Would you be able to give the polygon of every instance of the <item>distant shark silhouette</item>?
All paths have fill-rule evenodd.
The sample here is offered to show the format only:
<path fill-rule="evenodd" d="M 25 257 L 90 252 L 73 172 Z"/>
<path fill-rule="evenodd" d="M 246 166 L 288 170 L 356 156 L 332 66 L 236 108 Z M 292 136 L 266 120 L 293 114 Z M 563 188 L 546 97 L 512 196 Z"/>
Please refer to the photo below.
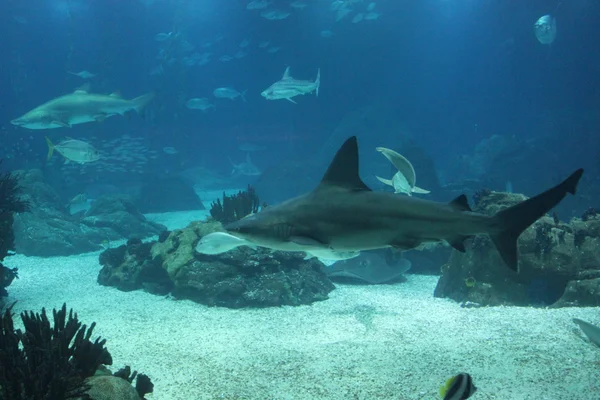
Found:
<path fill-rule="evenodd" d="M 513 270 L 518 270 L 517 239 L 523 231 L 559 203 L 568 193 L 575 194 L 577 185 L 583 173 L 583 169 L 578 169 L 560 184 L 538 195 L 490 216 L 472 212 L 464 194 L 447 204 L 410 197 L 398 196 L 388 192 L 375 192 L 370 190 L 359 177 L 358 145 L 356 137 L 351 137 L 340 147 L 318 187 L 310 192 L 229 224 L 224 228 L 230 233 L 259 246 L 286 251 L 309 251 L 313 249 L 328 249 L 334 251 L 359 251 L 389 247 L 405 250 L 416 248 L 422 243 L 445 241 L 461 252 L 465 251 L 464 240 L 478 234 L 486 234 L 490 236 L 505 263 Z"/>

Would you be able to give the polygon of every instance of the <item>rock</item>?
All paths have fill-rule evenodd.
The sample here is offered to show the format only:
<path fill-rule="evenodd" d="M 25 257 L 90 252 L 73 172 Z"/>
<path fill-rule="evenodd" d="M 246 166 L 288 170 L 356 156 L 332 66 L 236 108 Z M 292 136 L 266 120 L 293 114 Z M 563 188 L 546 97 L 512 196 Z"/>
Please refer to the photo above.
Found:
<path fill-rule="evenodd" d="M 449 262 L 442 267 L 442 275 L 433 294 L 437 297 L 448 297 L 460 302 L 468 301 L 484 305 L 551 306 L 555 307 L 570 306 L 595 306 L 600 304 L 600 291 L 589 289 L 597 286 L 597 281 L 600 277 L 600 238 L 596 229 L 599 223 L 595 216 L 587 221 L 574 219 L 568 224 L 556 221 L 552 218 L 545 216 L 528 228 L 519 238 L 519 274 L 509 269 L 501 259 L 499 254 L 488 237 L 480 235 L 467 243 L 467 250 L 464 254 L 453 250 Z M 474 210 L 486 214 L 491 215 L 509 206 L 516 204 L 525 199 L 523 195 L 494 192 L 481 193 Z"/>
<path fill-rule="evenodd" d="M 98 283 L 105 286 L 112 286 L 124 291 L 129 291 L 143 289 L 151 293 L 161 295 L 166 295 L 171 291 L 173 286 L 166 271 L 162 266 L 161 259 L 152 257 L 151 254 L 153 243 L 143 243 L 138 239 L 129 240 L 127 244 L 113 249 L 108 249 L 100 254 L 99 263 L 103 266 L 98 276 Z"/>
<path fill-rule="evenodd" d="M 30 202 L 30 211 L 16 215 L 13 227 L 15 235 L 15 248 L 17 252 L 29 256 L 64 256 L 100 250 L 102 242 L 134 237 L 146 237 L 154 235 L 166 228 L 161 225 L 148 222 L 141 213 L 135 209 L 131 201 L 117 197 L 106 197 L 98 199 L 86 214 L 83 220 L 68 213 L 65 206 L 66 202 L 62 201 L 53 188 L 44 182 L 42 172 L 39 170 L 15 171 L 22 189 L 21 199 Z"/>
<path fill-rule="evenodd" d="M 90 389 L 86 392 L 91 398 L 93 400 L 141 400 L 135 388 L 127 380 L 111 375 L 98 375 L 86 379 L 86 384 L 90 385 Z"/>
<path fill-rule="evenodd" d="M 138 277 L 154 276 L 159 279 L 161 287 L 166 287 L 164 278 L 168 275 L 174 297 L 189 299 L 207 305 L 235 308 L 309 304 L 316 301 L 328 299 L 328 293 L 335 288 L 323 271 L 319 262 L 312 260 L 304 260 L 303 253 L 273 252 L 266 249 L 252 250 L 246 247 L 239 248 L 219 255 L 204 255 L 195 252 L 195 247 L 201 237 L 209 233 L 222 230 L 220 223 L 213 221 L 208 222 L 194 222 L 184 229 L 172 231 L 162 242 L 153 242 L 149 254 L 146 245 L 139 245 L 138 251 L 130 246 L 109 250 L 101 254 L 101 263 L 105 265 L 99 277 L 99 281 L 128 290 L 142 287 L 149 281 Z M 165 274 L 156 273 L 157 264 L 161 266 Z M 155 271 L 151 274 L 142 274 L 146 270 Z"/>
<path fill-rule="evenodd" d="M 192 187 L 184 182 L 183 178 L 175 177 L 170 177 L 155 180 L 142 186 L 139 191 L 135 199 L 135 203 L 141 212 L 146 213 L 160 213 L 176 211 L 201 210 L 205 209 L 204 205 Z"/>
<path fill-rule="evenodd" d="M 133 237 L 142 238 L 157 235 L 167 228 L 163 225 L 152 222 L 147 220 L 142 213 L 137 210 L 131 199 L 125 196 L 115 196 L 105 196 L 101 197 L 94 202 L 81 221 L 81 223 L 91 228 L 98 228 L 109 229 L 123 238 L 129 238 Z"/>

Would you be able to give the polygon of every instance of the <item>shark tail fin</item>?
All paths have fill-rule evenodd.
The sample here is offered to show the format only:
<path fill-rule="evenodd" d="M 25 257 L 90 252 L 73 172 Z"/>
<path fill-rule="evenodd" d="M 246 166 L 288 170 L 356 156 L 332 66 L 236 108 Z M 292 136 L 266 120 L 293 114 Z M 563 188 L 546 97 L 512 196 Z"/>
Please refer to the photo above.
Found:
<path fill-rule="evenodd" d="M 584 171 L 583 169 L 578 169 L 562 182 L 548 190 L 511 207 L 497 213 L 493 218 L 493 226 L 496 232 L 490 234 L 491 239 L 499 252 L 504 262 L 514 271 L 518 271 L 518 257 L 517 240 L 521 233 L 563 200 L 568 193 L 575 194 L 578 183 Z"/>
<path fill-rule="evenodd" d="M 245 90 L 244 91 L 240 93 L 240 96 L 244 102 L 248 102 L 247 101 L 245 97 L 247 90 L 247 89 Z"/>
<path fill-rule="evenodd" d="M 320 68 L 318 68 L 317 76 L 315 81 L 316 87 L 315 91 L 316 95 L 317 98 L 319 94 L 320 82 Z"/>
<path fill-rule="evenodd" d="M 48 146 L 48 149 L 47 160 L 50 160 L 53 155 L 53 154 L 55 147 L 49 138 L 46 135 L 45 139 Z"/>
<path fill-rule="evenodd" d="M 151 92 L 135 98 L 131 100 L 132 106 L 132 108 L 136 110 L 139 114 L 154 98 L 156 93 Z"/>

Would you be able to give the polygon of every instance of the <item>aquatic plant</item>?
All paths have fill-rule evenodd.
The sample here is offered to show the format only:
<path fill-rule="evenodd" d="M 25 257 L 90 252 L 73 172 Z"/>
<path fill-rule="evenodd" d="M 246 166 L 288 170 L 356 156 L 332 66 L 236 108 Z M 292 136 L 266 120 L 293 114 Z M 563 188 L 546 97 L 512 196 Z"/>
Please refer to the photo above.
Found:
<path fill-rule="evenodd" d="M 69 399 L 76 398 L 89 399 L 85 392 L 90 388 L 84 382 L 87 377 L 93 376 L 100 365 L 112 365 L 112 358 L 104 345 L 106 341 L 98 338 L 93 342 L 90 340 L 96 323 L 91 324 L 89 328 L 78 320 L 77 314 L 70 310 L 67 318 L 66 303 L 59 311 L 53 310 L 54 326 L 50 324 L 44 308 L 41 313 L 25 312 L 20 314 L 25 330 L 14 329 L 12 306 L 8 308 L 0 319 L 0 399 L 5 400 L 38 399 Z"/>
<path fill-rule="evenodd" d="M 587 221 L 597 216 L 598 215 L 598 211 L 597 209 L 593 207 L 588 207 L 583 213 L 581 217 L 581 218 L 583 221 Z"/>
<path fill-rule="evenodd" d="M 254 189 L 251 185 L 249 185 L 246 191 L 240 191 L 236 194 L 229 196 L 224 193 L 222 201 L 218 199 L 211 204 L 210 215 L 211 213 L 212 218 L 224 224 L 233 222 L 241 219 L 250 214 L 259 212 L 260 204 L 259 198 Z"/>

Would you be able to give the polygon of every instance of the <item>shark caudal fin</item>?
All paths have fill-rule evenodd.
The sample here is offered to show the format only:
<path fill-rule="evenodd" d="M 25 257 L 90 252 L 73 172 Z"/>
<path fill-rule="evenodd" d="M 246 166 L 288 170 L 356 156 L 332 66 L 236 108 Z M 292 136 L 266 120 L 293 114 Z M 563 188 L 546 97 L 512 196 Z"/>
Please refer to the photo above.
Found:
<path fill-rule="evenodd" d="M 514 271 L 518 271 L 518 257 L 517 240 L 521 233 L 563 200 L 567 193 L 575 194 L 578 183 L 584 171 L 583 169 L 579 169 L 574 172 L 563 182 L 548 190 L 516 205 L 497 213 L 493 218 L 495 227 L 499 227 L 500 232 L 490 234 L 491 239 L 499 252 L 504 262 Z"/>
<path fill-rule="evenodd" d="M 154 98 L 156 93 L 148 93 L 143 95 L 142 95 L 131 100 L 132 106 L 132 108 L 136 110 L 139 114 Z"/>
<path fill-rule="evenodd" d="M 45 137 L 48 148 L 47 160 L 50 160 L 52 157 L 55 147 L 50 139 L 47 136 Z"/>

